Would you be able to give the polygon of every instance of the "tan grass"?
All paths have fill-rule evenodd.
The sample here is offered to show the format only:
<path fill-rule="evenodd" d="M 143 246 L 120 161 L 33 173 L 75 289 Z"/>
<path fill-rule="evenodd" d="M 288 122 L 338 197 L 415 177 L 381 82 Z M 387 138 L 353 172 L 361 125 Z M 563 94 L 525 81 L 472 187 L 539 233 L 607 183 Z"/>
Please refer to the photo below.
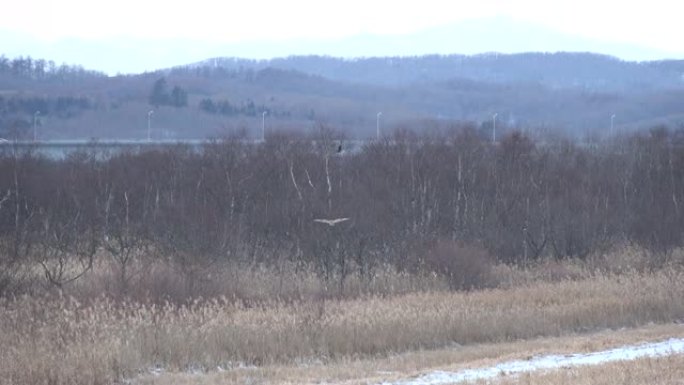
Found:
<path fill-rule="evenodd" d="M 371 297 L 348 300 L 312 300 L 300 302 L 275 301 L 249 305 L 231 300 L 198 301 L 184 306 L 172 304 L 159 305 L 130 302 L 121 303 L 101 298 L 84 305 L 68 297 L 44 299 L 24 298 L 1 301 L 0 307 L 0 384 L 87 384 L 109 383 L 134 376 L 156 366 L 178 371 L 197 369 L 229 368 L 238 364 L 273 365 L 279 363 L 327 363 L 370 357 L 381 357 L 403 352 L 450 346 L 512 341 L 540 336 L 555 336 L 579 332 L 665 322 L 684 319 L 684 273 L 670 269 L 651 273 L 633 273 L 619 276 L 601 275 L 579 280 L 534 284 L 505 290 L 497 289 L 467 293 L 418 293 L 392 297 Z"/>
<path fill-rule="evenodd" d="M 370 358 L 304 365 L 268 365 L 261 367 L 236 369 L 231 371 L 194 374 L 183 372 L 166 372 L 156 375 L 143 375 L 135 382 L 142 385 L 188 385 L 192 384 L 205 385 L 219 384 L 228 385 L 249 383 L 254 384 L 311 384 L 322 383 L 343 385 L 377 384 L 384 381 L 403 380 L 416 377 L 434 370 L 456 371 L 464 369 L 490 366 L 504 361 L 524 359 L 539 355 L 600 351 L 625 345 L 651 341 L 657 341 L 673 337 L 684 337 L 684 325 L 654 325 L 633 329 L 607 330 L 595 333 L 575 334 L 562 337 L 547 337 L 513 342 L 482 344 L 403 353 L 383 358 Z M 666 373 L 674 368 L 667 366 L 660 368 Z M 535 375 L 543 376 L 543 372 Z M 555 382 L 540 382 L 546 384 Z"/>

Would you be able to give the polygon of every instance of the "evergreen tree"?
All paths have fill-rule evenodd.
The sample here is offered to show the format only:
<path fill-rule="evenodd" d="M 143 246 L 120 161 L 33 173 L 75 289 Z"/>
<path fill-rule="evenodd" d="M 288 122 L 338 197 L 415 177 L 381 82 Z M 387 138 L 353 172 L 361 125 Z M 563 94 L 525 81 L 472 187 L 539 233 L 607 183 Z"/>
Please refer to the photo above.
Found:
<path fill-rule="evenodd" d="M 180 107 L 186 107 L 188 103 L 187 102 L 187 92 L 178 86 L 174 86 L 171 93 L 171 104 L 175 107 L 179 108 Z"/>
<path fill-rule="evenodd" d="M 199 104 L 199 108 L 203 111 L 214 114 L 217 112 L 217 108 L 212 99 L 208 98 L 205 98 L 201 100 Z"/>
<path fill-rule="evenodd" d="M 162 77 L 155 82 L 152 88 L 149 98 L 149 103 L 155 107 L 169 104 L 170 96 L 168 90 L 168 86 L 165 78 Z"/>

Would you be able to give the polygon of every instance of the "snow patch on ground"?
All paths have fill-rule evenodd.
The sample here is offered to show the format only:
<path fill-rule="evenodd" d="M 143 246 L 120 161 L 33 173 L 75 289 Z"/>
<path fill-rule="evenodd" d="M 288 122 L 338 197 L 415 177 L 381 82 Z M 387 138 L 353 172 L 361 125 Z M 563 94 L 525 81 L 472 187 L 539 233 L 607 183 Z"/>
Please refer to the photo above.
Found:
<path fill-rule="evenodd" d="M 463 370 L 456 372 L 435 371 L 413 379 L 391 382 L 385 382 L 380 385 L 437 385 L 491 379 L 505 375 L 513 375 L 542 370 L 546 370 L 589 365 L 597 365 L 611 362 L 631 360 L 642 358 L 652 358 L 684 353 L 684 339 L 677 339 L 673 338 L 662 342 L 623 346 L 623 347 L 598 352 L 566 355 L 552 355 L 540 356 L 527 360 L 520 360 L 504 362 L 491 367 Z"/>

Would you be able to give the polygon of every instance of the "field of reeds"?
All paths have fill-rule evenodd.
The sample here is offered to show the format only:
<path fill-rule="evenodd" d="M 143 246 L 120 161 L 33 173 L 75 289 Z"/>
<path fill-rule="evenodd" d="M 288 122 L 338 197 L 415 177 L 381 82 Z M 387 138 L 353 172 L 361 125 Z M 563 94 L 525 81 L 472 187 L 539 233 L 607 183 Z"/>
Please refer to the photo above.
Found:
<path fill-rule="evenodd" d="M 400 353 L 387 356 L 321 363 L 295 364 L 280 364 L 260 366 L 248 366 L 222 371 L 201 372 L 185 371 L 181 372 L 155 371 L 141 376 L 134 382 L 144 385 L 196 385 L 219 384 L 223 385 L 260 384 L 299 384 L 359 385 L 396 383 L 403 384 L 409 383 L 436 371 L 455 373 L 467 370 L 488 368 L 506 362 L 532 359 L 542 356 L 597 352 L 632 345 L 637 345 L 648 341 L 655 342 L 684 337 L 684 326 L 677 324 L 650 325 L 636 328 L 607 329 L 597 332 L 573 333 L 558 337 L 544 337 L 506 342 L 486 343 Z M 525 375 L 503 373 L 500 377 L 485 383 L 513 382 Z M 661 366 L 660 377 L 673 376 L 678 371 L 671 366 Z M 571 369 L 577 372 L 590 368 L 578 366 Z M 531 372 L 528 377 L 549 373 Z M 559 370 L 567 370 L 571 368 L 565 367 Z M 639 361 L 630 361 L 638 365 Z"/>
<path fill-rule="evenodd" d="M 219 295 L 182 302 L 95 295 L 98 285 L 106 285 L 105 273 L 96 271 L 62 294 L 28 295 L 0 299 L 0 384 L 107 384 L 131 381 L 151 371 L 181 372 L 229 370 L 242 367 L 272 365 L 316 365 L 350 360 L 386 357 L 405 352 L 488 343 L 502 343 L 548 336 L 556 336 L 679 321 L 684 320 L 684 272 L 679 263 L 668 263 L 656 269 L 641 266 L 639 256 L 623 250 L 620 264 L 610 256 L 590 262 L 549 262 L 528 268 L 496 266 L 490 270 L 491 288 L 462 292 L 450 291 L 448 285 L 435 276 L 409 278 L 388 270 L 374 288 L 350 282 L 345 293 L 326 295 L 324 284 L 304 272 L 283 278 L 280 284 L 259 287 L 264 281 L 275 282 L 268 271 L 231 271 L 213 279 L 218 282 L 238 275 L 244 282 L 243 295 Z M 142 280 L 151 285 L 154 274 Z M 273 293 L 290 293 L 280 298 Z"/>

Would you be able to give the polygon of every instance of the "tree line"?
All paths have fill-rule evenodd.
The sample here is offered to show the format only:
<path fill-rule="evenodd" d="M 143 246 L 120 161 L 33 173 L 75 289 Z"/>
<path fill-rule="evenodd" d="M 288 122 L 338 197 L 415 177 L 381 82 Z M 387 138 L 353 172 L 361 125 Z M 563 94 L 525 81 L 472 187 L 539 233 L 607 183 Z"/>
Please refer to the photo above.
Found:
<path fill-rule="evenodd" d="M 23 139 L 27 137 L 28 131 L 36 118 L 36 123 L 40 123 L 39 117 L 51 116 L 63 119 L 68 119 L 79 115 L 84 111 L 95 109 L 97 106 L 91 99 L 81 96 L 77 97 L 69 96 L 46 97 L 42 96 L 24 97 L 18 96 L 6 97 L 0 96 L 0 137 L 16 139 Z"/>
<path fill-rule="evenodd" d="M 281 112 L 270 109 L 263 105 L 257 106 L 252 99 L 248 99 L 238 104 L 234 104 L 226 99 L 215 100 L 211 98 L 204 98 L 199 101 L 198 106 L 199 110 L 205 113 L 214 114 L 218 114 L 226 116 L 245 116 L 254 117 L 265 111 L 272 116 L 291 116 L 290 112 Z M 170 92 L 166 77 L 161 77 L 155 81 L 151 89 L 148 100 L 149 104 L 155 107 L 166 106 L 170 106 L 180 108 L 188 106 L 188 95 L 187 91 L 178 85 L 174 85 Z"/>
<path fill-rule="evenodd" d="M 165 78 L 163 77 L 155 81 L 152 87 L 149 98 L 149 104 L 155 107 L 164 106 L 172 106 L 177 108 L 186 107 L 188 103 L 188 94 L 184 89 L 178 86 L 174 86 L 170 92 L 168 90 L 168 84 Z"/>
<path fill-rule="evenodd" d="M 0 95 L 0 116 L 4 116 L 14 114 L 28 114 L 32 115 L 37 111 L 44 115 L 54 114 L 61 118 L 69 118 L 84 110 L 95 108 L 95 104 L 88 98 L 81 96 L 77 97 L 71 96 L 43 97 L 19 97 L 15 96 L 6 98 Z"/>
<path fill-rule="evenodd" d="M 85 69 L 81 66 L 72 66 L 65 64 L 58 65 L 53 60 L 35 59 L 29 56 L 23 57 L 22 56 L 10 59 L 1 54 L 0 59 L 0 74 L 7 74 L 19 78 L 39 80 L 43 80 L 56 79 L 60 80 L 91 78 L 101 78 L 107 76 L 100 72 Z"/>
<path fill-rule="evenodd" d="M 383 141 L 371 142 L 358 149 L 350 148 L 340 135 L 323 127 L 313 136 L 276 135 L 259 144 L 233 138 L 208 144 L 198 151 L 185 146 L 103 155 L 94 149 L 73 154 L 63 160 L 52 160 L 30 152 L 7 151 L 0 161 L 0 292 L 11 290 L 12 278 L 28 265 L 41 269 L 46 281 L 57 288 L 77 279 L 91 268 L 94 260 L 104 255 L 118 265 L 123 288 L 127 280 L 127 266 L 145 254 L 168 262 L 191 278 L 220 261 L 273 266 L 285 262 L 314 269 L 324 281 L 342 285 L 352 273 L 371 280 L 377 267 L 388 264 L 408 273 L 440 268 L 425 261 L 426 253 L 442 241 L 456 242 L 477 255 L 486 254 L 504 263 L 525 263 L 543 258 L 583 258 L 619 244 L 632 243 L 663 253 L 682 245 L 684 231 L 684 132 L 657 127 L 646 133 L 602 143 L 584 144 L 568 141 L 537 143 L 516 131 L 495 144 L 479 136 L 475 127 L 461 126 L 443 134 L 428 136 L 402 131 Z M 332 226 L 319 220 L 349 218 Z"/>

